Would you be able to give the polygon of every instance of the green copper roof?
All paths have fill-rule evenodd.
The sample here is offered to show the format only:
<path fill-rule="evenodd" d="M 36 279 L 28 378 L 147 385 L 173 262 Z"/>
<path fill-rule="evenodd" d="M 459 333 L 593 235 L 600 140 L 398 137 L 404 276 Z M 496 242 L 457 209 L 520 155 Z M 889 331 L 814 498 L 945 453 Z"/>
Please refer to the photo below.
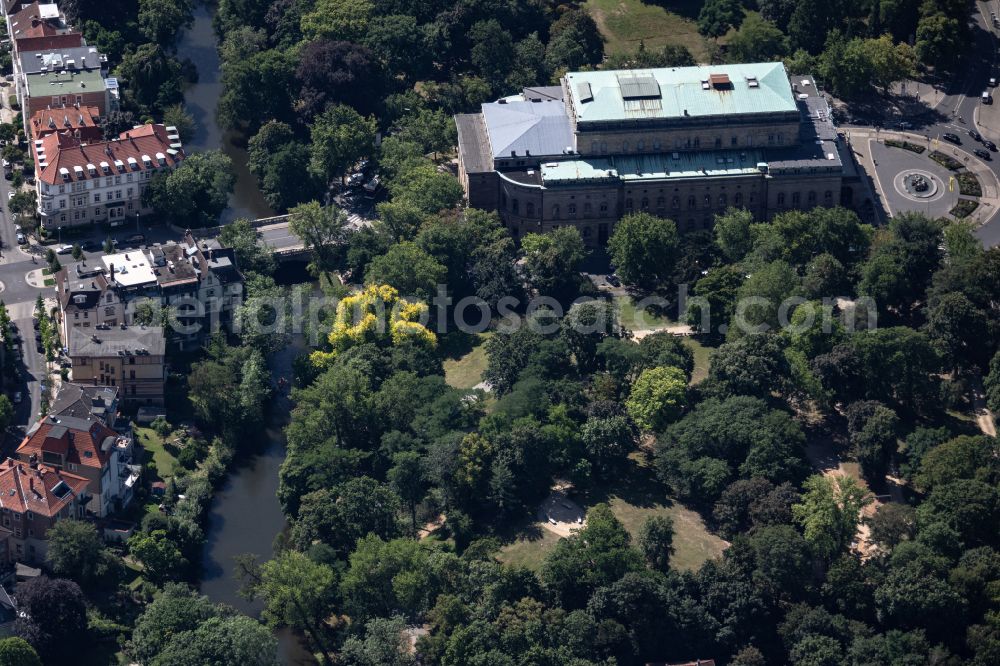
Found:
<path fill-rule="evenodd" d="M 29 96 L 44 99 L 51 98 L 52 96 L 73 95 L 91 92 L 103 92 L 106 88 L 102 74 L 99 69 L 92 69 L 30 74 L 26 76 Z"/>
<path fill-rule="evenodd" d="M 797 114 L 797 106 L 783 62 L 719 65 L 643 70 L 618 70 L 568 73 L 565 78 L 570 97 L 578 123 L 718 116 L 792 112 Z"/>
<path fill-rule="evenodd" d="M 542 183 L 546 186 L 575 183 L 583 181 L 624 181 L 663 180 L 742 175 L 759 173 L 758 164 L 764 160 L 762 151 L 749 150 L 743 151 L 686 152 L 659 154 L 591 158 L 545 163 L 541 167 Z"/>

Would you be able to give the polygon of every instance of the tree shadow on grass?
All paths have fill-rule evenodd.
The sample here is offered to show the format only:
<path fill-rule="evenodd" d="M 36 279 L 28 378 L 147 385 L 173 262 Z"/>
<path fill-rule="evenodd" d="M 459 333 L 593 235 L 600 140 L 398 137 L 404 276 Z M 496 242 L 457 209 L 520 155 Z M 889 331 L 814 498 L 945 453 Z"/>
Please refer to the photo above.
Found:
<path fill-rule="evenodd" d="M 484 342 L 484 338 L 478 335 L 457 330 L 455 330 L 441 337 L 439 341 L 439 348 L 442 355 L 445 359 L 459 360 Z"/>
<path fill-rule="evenodd" d="M 656 476 L 654 468 L 643 454 L 636 452 L 628 458 L 620 471 L 614 475 L 615 479 L 609 482 L 597 483 L 592 487 L 571 494 L 573 499 L 582 505 L 588 507 L 598 503 L 607 503 L 615 498 L 639 508 L 653 508 L 657 506 L 670 507 L 674 502 L 667 494 L 666 489 Z"/>

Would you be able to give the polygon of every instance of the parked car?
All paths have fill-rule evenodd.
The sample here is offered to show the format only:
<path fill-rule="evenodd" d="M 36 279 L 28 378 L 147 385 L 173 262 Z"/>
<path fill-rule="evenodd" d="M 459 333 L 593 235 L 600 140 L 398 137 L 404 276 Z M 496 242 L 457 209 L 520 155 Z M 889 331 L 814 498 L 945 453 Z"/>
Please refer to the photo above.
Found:
<path fill-rule="evenodd" d="M 913 128 L 913 124 L 907 121 L 901 121 L 897 123 L 897 128 L 905 130 L 911 129 Z"/>
<path fill-rule="evenodd" d="M 957 145 L 961 145 L 961 139 L 956 134 L 950 133 L 946 133 L 942 135 L 943 139 Z"/>
<path fill-rule="evenodd" d="M 992 152 L 997 152 L 997 145 L 992 141 L 988 140 L 984 140 L 983 145 Z"/>
<path fill-rule="evenodd" d="M 56 249 L 56 254 L 63 255 L 72 253 L 73 249 L 73 245 L 68 244 L 64 244 Z"/>
<path fill-rule="evenodd" d="M 969 131 L 968 129 L 968 135 L 973 139 L 976 141 L 980 141 L 982 140 L 982 136 L 975 130 L 974 129 L 970 129 Z"/>
<path fill-rule="evenodd" d="M 26 236 L 22 233 L 17 233 L 16 238 L 18 244 L 20 245 L 24 245 L 28 243 Z"/>
<path fill-rule="evenodd" d="M 364 189 L 367 193 L 372 194 L 376 192 L 379 188 L 381 186 L 381 182 L 379 176 L 375 175 L 369 182 L 364 185 Z"/>
<path fill-rule="evenodd" d="M 9 202 L 15 195 L 15 192 L 13 191 L 8 191 L 7 196 Z"/>
<path fill-rule="evenodd" d="M 348 178 L 347 182 L 349 187 L 358 187 L 364 185 L 364 178 L 365 178 L 363 173 L 352 173 Z"/>
<path fill-rule="evenodd" d="M 996 77 L 990 77 L 988 81 L 988 85 L 991 87 L 997 87 L 998 83 L 998 81 Z"/>
<path fill-rule="evenodd" d="M 984 160 L 991 161 L 991 155 L 989 151 L 982 149 L 975 149 L 973 152 L 976 156 Z"/>
<path fill-rule="evenodd" d="M 621 283 L 618 277 L 614 274 L 610 274 L 606 276 L 606 282 L 612 286 L 617 287 L 621 286 Z"/>
<path fill-rule="evenodd" d="M 13 395 L 13 401 L 15 404 L 19 404 L 23 400 L 23 396 L 21 392 L 19 391 L 15 391 Z"/>
<path fill-rule="evenodd" d="M 987 90 L 984 90 L 981 95 L 981 100 L 983 104 L 992 104 L 993 100 L 991 93 Z"/>
<path fill-rule="evenodd" d="M 123 241 L 128 245 L 140 245 L 145 242 L 145 237 L 142 233 L 137 233 L 128 237 Z"/>

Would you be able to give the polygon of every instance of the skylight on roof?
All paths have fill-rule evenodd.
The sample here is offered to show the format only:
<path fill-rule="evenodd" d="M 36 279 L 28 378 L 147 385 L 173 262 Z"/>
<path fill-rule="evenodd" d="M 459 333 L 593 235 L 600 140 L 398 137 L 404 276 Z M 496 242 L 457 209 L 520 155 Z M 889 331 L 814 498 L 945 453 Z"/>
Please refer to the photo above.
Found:
<path fill-rule="evenodd" d="M 618 80 L 623 100 L 624 99 L 659 98 L 661 95 L 659 84 L 653 76 L 649 75 L 642 75 L 638 76 L 619 76 Z"/>

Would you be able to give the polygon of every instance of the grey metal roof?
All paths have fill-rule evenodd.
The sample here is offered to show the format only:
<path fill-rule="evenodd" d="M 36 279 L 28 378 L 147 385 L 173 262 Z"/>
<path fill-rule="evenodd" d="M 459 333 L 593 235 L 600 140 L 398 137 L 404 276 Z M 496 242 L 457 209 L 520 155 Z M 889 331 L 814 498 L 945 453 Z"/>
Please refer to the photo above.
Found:
<path fill-rule="evenodd" d="M 510 158 L 514 152 L 517 156 L 545 156 L 562 155 L 568 147 L 572 148 L 575 143 L 564 103 L 557 101 L 509 101 L 492 103 L 482 105 L 484 119 L 493 157 L 498 158 Z"/>
<path fill-rule="evenodd" d="M 106 66 L 106 57 L 99 53 L 96 47 L 90 46 L 55 49 L 30 50 L 22 53 L 19 57 L 22 72 L 29 74 L 39 73 L 43 71 L 51 72 L 60 70 L 72 60 L 76 69 L 100 69 Z M 42 69 L 43 65 L 46 69 Z"/>
<path fill-rule="evenodd" d="M 731 151 L 686 152 L 585 158 L 542 164 L 541 171 L 542 182 L 547 186 L 582 181 L 654 181 L 710 177 L 717 176 L 761 175 L 757 165 L 763 160 L 763 151 L 755 150 Z"/>
<path fill-rule="evenodd" d="M 457 130 L 459 149 L 465 169 L 467 173 L 485 173 L 493 171 L 493 163 L 483 122 L 483 116 L 479 113 L 473 114 L 459 114 L 455 116 Z"/>
<path fill-rule="evenodd" d="M 565 78 L 578 124 L 636 120 L 794 112 L 796 105 L 784 65 L 780 62 L 639 70 L 612 70 L 568 73 Z"/>
<path fill-rule="evenodd" d="M 539 100 L 548 100 L 563 101 L 563 90 L 561 86 L 536 86 L 534 87 L 527 87 L 523 88 L 522 93 L 523 98 L 528 101 Z"/>

